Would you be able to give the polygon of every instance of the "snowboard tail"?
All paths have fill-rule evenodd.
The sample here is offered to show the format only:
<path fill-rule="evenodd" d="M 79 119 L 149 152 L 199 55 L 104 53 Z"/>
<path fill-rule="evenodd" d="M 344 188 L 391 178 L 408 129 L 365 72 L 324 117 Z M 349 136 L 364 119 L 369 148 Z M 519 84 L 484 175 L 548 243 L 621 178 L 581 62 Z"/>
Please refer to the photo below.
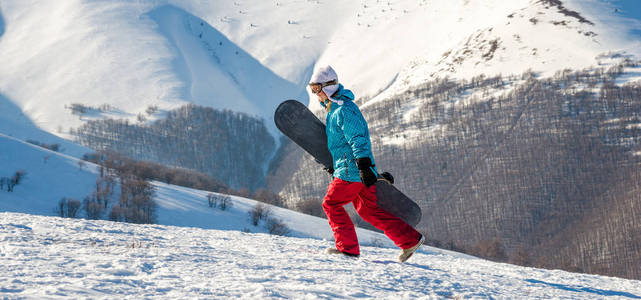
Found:
<path fill-rule="evenodd" d="M 327 145 L 327 136 L 325 130 L 325 126 L 305 105 L 295 100 L 288 100 L 281 103 L 275 111 L 274 120 L 277 127 L 280 131 L 311 155 L 326 168 L 333 168 L 332 158 Z M 400 218 L 411 226 L 415 227 L 419 222 L 422 216 L 421 208 L 408 197 L 387 181 L 379 179 L 376 185 L 376 193 L 379 207 L 387 211 Z"/>

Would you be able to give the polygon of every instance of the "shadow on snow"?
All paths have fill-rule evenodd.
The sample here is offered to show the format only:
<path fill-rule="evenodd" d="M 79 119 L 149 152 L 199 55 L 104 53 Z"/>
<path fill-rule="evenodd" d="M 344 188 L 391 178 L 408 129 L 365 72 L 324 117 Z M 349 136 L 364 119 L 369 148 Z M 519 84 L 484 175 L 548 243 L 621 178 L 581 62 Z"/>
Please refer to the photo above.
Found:
<path fill-rule="evenodd" d="M 634 299 L 641 299 L 641 296 L 639 296 L 626 292 L 598 289 L 594 288 L 577 286 L 560 284 L 551 283 L 534 279 L 527 279 L 524 281 L 534 284 L 546 285 L 547 286 L 563 290 L 568 291 L 583 293 L 588 293 L 603 296 L 615 296 L 626 297 Z"/>

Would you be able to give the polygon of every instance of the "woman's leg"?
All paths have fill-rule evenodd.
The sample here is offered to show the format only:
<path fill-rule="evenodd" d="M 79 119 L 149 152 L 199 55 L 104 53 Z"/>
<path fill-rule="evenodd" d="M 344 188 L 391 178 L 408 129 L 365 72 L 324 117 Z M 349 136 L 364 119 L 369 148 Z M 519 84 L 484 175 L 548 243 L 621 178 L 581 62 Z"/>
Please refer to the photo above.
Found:
<path fill-rule="evenodd" d="M 324 198 L 322 206 L 328 218 L 329 224 L 334 234 L 336 247 L 339 251 L 354 255 L 360 255 L 359 245 L 354 226 L 348 214 L 343 207 L 346 204 L 351 202 L 358 197 L 359 189 L 355 182 L 349 182 L 336 178 L 329 184 L 326 196 Z"/>
<path fill-rule="evenodd" d="M 374 185 L 368 188 L 363 184 L 359 182 L 360 188 L 357 199 L 353 202 L 357 212 L 363 219 L 377 228 L 383 231 L 396 245 L 402 249 L 410 248 L 416 245 L 422 235 L 409 225 L 399 218 L 382 209 L 377 205 L 376 190 L 376 186 Z"/>

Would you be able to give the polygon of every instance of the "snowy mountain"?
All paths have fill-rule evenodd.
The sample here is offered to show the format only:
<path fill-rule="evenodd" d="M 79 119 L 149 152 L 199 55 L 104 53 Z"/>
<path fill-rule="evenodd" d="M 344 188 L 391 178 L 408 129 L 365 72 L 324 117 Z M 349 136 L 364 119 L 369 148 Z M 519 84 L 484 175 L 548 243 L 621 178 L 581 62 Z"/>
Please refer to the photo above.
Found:
<path fill-rule="evenodd" d="M 246 112 L 269 120 L 276 105 L 285 98 L 299 98 L 306 102 L 305 84 L 314 66 L 329 63 L 337 69 L 343 82 L 361 96 L 373 97 L 384 91 L 395 93 L 430 78 L 445 76 L 467 78 L 480 74 L 520 73 L 528 69 L 547 74 L 566 68 L 579 69 L 597 64 L 596 55 L 613 51 L 639 55 L 639 41 L 625 34 L 639 24 L 627 22 L 605 3 L 596 0 L 586 1 L 527 0 L 509 1 L 353 1 L 336 3 L 332 1 L 229 1 L 215 2 L 158 0 L 141 2 L 81 1 L 4 1 L 0 6 L 0 75 L 0 94 L 18 107 L 18 112 L 2 113 L 4 119 L 21 111 L 35 124 L 46 131 L 65 137 L 69 128 L 79 126 L 85 119 L 105 117 L 134 119 L 150 106 L 158 106 L 161 112 L 189 103 Z M 66 109 L 74 102 L 96 108 L 107 104 L 112 109 L 79 118 Z M 271 122 L 267 123 L 272 132 L 276 132 Z"/>
<path fill-rule="evenodd" d="M 452 38 L 454 32 L 463 34 L 452 39 L 456 42 L 447 46 L 451 48 L 424 53 L 420 59 L 413 61 L 398 73 L 394 84 L 388 93 L 401 92 L 412 86 L 437 77 L 470 78 L 479 74 L 491 76 L 498 74 L 518 74 L 528 69 L 547 77 L 562 69 L 578 70 L 600 64 L 596 58 L 601 54 L 611 52 L 622 52 L 639 56 L 639 39 L 629 39 L 624 30 L 614 22 L 613 17 L 608 11 L 594 11 L 595 6 L 603 5 L 596 1 L 567 1 L 541 0 L 525 2 L 511 1 L 512 7 L 503 6 L 497 9 L 494 3 L 468 7 L 464 5 L 462 14 L 444 14 L 440 12 L 429 20 L 449 18 L 453 15 L 460 15 L 456 23 L 446 19 L 442 25 L 433 26 L 435 31 L 445 27 L 452 32 L 440 33 Z"/>
<path fill-rule="evenodd" d="M 68 154 L 78 157 L 89 150 L 45 134 L 74 140 L 73 131 L 88 121 L 109 118 L 144 124 L 163 118 L 166 112 L 190 104 L 242 112 L 262 118 L 277 144 L 279 135 L 271 119 L 275 106 L 285 99 L 292 98 L 307 102 L 310 98 L 305 86 L 315 65 L 331 64 L 340 73 L 340 81 L 353 90 L 365 106 L 385 100 L 425 81 L 443 77 L 468 78 L 479 75 L 518 74 L 530 69 L 546 77 L 566 68 L 577 69 L 598 65 L 604 55 L 611 58 L 610 64 L 641 53 L 639 39 L 630 38 L 640 23 L 618 13 L 616 4 L 599 1 L 554 0 L 482 1 L 457 0 L 385 1 L 226 1 L 216 2 L 159 0 L 139 2 L 77 1 L 56 2 L 31 0 L 27 1 L 2 1 L 0 7 L 0 132 L 26 140 L 62 144 Z M 270 161 L 255 162 L 266 169 Z M 310 101 L 311 108 L 320 108 L 315 101 Z"/>
<path fill-rule="evenodd" d="M 275 106 L 285 99 L 294 98 L 307 103 L 310 98 L 305 86 L 315 65 L 331 64 L 340 73 L 340 81 L 353 90 L 365 106 L 390 98 L 426 81 L 446 77 L 463 79 L 479 75 L 518 74 L 530 69 L 545 77 L 567 68 L 576 70 L 601 64 L 605 55 L 610 65 L 641 52 L 640 40 L 630 37 L 641 27 L 635 15 L 621 14 L 620 3 L 568 0 L 471 1 L 467 0 L 403 1 L 228 1 L 215 2 L 162 0 L 137 2 L 83 1 L 2 1 L 0 8 L 0 132 L 20 139 L 59 144 L 71 155 L 78 157 L 90 150 L 55 137 L 76 139 L 72 131 L 89 121 L 107 118 L 125 120 L 143 125 L 165 117 L 166 113 L 190 103 L 198 105 L 247 113 L 262 118 L 277 144 L 279 135 L 271 119 Z M 267 170 L 269 159 L 254 162 Z M 310 101 L 311 108 L 320 108 L 315 101 Z"/>

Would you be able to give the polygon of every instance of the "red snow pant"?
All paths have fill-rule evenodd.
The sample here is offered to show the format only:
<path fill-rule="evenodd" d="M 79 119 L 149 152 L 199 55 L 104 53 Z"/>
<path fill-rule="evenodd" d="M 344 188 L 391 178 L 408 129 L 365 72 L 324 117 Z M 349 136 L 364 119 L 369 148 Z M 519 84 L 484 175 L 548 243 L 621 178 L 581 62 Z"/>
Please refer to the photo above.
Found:
<path fill-rule="evenodd" d="M 352 203 L 359 215 L 366 221 L 384 232 L 396 245 L 402 249 L 412 248 L 419 240 L 422 235 L 401 219 L 378 207 L 377 202 L 375 185 L 368 188 L 361 182 L 351 182 L 345 181 L 339 178 L 335 178 L 330 184 L 322 206 L 328 218 L 330 226 L 334 234 L 336 247 L 339 251 L 351 254 L 360 255 L 359 246 L 354 225 L 343 206 L 349 203 Z"/>

